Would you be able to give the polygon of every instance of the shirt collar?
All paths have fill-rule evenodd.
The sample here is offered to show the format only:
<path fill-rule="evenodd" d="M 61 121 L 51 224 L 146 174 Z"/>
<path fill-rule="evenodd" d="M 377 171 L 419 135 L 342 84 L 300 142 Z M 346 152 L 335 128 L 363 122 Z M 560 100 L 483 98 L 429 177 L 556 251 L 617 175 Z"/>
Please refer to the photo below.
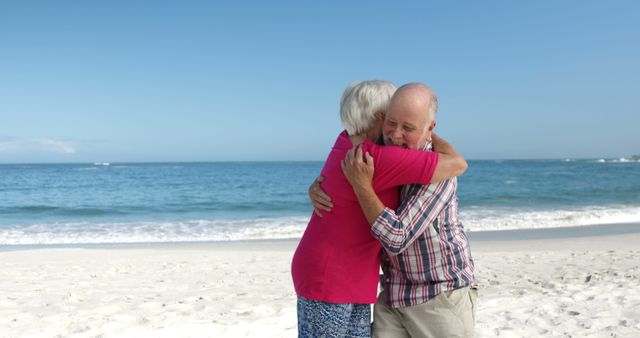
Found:
<path fill-rule="evenodd" d="M 422 149 L 422 150 L 427 151 L 433 151 L 433 142 L 434 141 L 430 140 L 428 141 L 427 141 L 425 145 Z"/>

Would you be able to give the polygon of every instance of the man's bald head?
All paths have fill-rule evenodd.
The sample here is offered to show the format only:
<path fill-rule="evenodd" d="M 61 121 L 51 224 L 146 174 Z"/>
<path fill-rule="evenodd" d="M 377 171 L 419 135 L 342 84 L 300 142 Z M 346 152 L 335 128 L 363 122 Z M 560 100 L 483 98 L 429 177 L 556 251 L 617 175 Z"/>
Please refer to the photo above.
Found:
<path fill-rule="evenodd" d="M 420 83 L 409 83 L 398 88 L 392 98 L 392 102 L 395 100 L 399 104 L 407 104 L 411 105 L 413 109 L 417 109 L 425 112 L 428 116 L 430 121 L 435 119 L 435 114 L 438 108 L 437 97 L 432 89 L 425 85 Z"/>
<path fill-rule="evenodd" d="M 431 140 L 431 133 L 435 125 L 435 113 L 437 110 L 437 98 L 433 90 L 423 84 L 417 83 L 409 83 L 399 88 L 392 97 L 386 117 L 383 133 L 385 144 L 391 144 L 404 146 L 409 148 L 420 149 L 424 147 L 427 142 Z"/>

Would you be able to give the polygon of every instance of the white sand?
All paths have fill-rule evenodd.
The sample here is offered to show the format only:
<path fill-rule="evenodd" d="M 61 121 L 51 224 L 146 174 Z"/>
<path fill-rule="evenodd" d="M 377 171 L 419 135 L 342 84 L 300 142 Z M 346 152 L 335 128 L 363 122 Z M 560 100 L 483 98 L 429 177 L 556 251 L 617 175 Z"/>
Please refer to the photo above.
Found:
<path fill-rule="evenodd" d="M 296 337 L 295 297 L 290 279 L 289 266 L 295 241 L 269 243 L 256 243 L 157 245 L 100 249 L 46 249 L 0 252 L 0 337 Z M 481 296 L 476 328 L 479 337 L 640 337 L 640 234 L 566 239 L 486 242 L 473 242 L 472 248 L 477 264 Z"/>
<path fill-rule="evenodd" d="M 481 291 L 481 296 L 476 327 L 479 337 L 640 337 L 640 234 L 531 241 L 479 242 L 474 251 Z"/>

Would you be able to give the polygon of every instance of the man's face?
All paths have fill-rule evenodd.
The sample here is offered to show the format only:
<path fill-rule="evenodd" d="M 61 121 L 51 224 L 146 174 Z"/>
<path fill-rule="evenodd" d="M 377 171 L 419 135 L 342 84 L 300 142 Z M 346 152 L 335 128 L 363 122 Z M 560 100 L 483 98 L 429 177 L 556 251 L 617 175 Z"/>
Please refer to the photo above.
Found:
<path fill-rule="evenodd" d="M 431 131 L 435 125 L 434 121 L 430 120 L 427 113 L 422 110 L 415 107 L 409 107 L 406 105 L 394 105 L 392 101 L 389 107 L 383 126 L 383 137 L 385 145 L 396 145 L 411 149 L 422 149 L 427 141 L 431 140 Z"/>

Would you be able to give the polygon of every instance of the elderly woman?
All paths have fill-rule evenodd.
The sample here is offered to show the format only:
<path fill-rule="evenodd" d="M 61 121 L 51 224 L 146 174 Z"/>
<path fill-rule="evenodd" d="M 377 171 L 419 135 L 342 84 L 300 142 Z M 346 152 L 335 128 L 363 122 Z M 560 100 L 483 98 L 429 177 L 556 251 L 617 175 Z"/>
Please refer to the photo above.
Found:
<path fill-rule="evenodd" d="M 345 130 L 338 137 L 326 161 L 321 173 L 324 178 L 322 189 L 333 198 L 334 207 L 330 213 L 313 213 L 294 255 L 292 263 L 292 276 L 298 299 L 298 329 L 300 337 L 370 337 L 371 304 L 376 302 L 381 244 L 370 233 L 370 226 L 347 179 L 344 175 L 341 166 L 343 160 L 360 160 L 365 153 L 367 162 L 372 161 L 375 167 L 373 186 L 381 201 L 389 208 L 396 209 L 399 205 L 399 186 L 412 183 L 429 184 L 436 172 L 440 180 L 452 177 L 460 171 L 450 170 L 459 162 L 461 167 L 467 163 L 455 152 L 446 151 L 442 154 L 394 147 L 386 147 L 376 144 L 380 139 L 385 114 L 396 87 L 387 81 L 362 81 L 351 85 L 345 89 L 340 101 L 340 117 Z"/>

